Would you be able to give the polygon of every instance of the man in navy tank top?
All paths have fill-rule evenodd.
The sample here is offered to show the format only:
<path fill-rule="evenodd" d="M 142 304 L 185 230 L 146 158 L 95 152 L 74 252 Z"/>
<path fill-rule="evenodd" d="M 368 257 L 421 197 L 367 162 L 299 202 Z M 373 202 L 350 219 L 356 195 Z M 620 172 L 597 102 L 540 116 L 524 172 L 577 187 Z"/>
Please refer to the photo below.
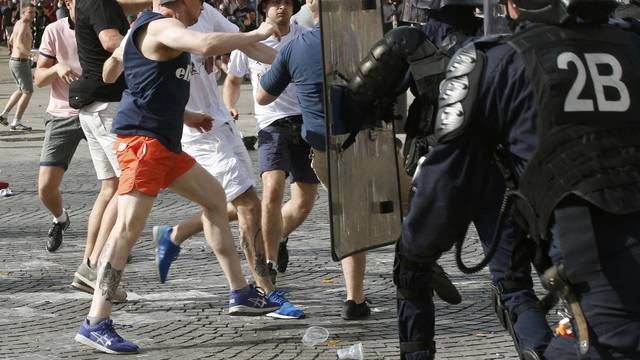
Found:
<path fill-rule="evenodd" d="M 97 285 L 89 314 L 82 324 L 75 338 L 78 342 L 107 353 L 118 354 L 139 352 L 137 345 L 121 337 L 115 332 L 110 316 L 113 297 L 121 279 L 128 255 L 144 227 L 156 196 L 161 189 L 169 188 L 186 198 L 201 205 L 203 210 L 202 219 L 206 238 L 216 255 L 231 288 L 229 313 L 234 315 L 267 313 L 278 309 L 278 304 L 270 301 L 261 290 L 246 282 L 229 228 L 224 191 L 218 181 L 181 149 L 182 124 L 206 131 L 212 127 L 212 119 L 208 116 L 185 116 L 185 107 L 189 98 L 189 83 L 193 69 L 190 53 L 206 56 L 226 53 L 240 47 L 251 52 L 262 61 L 270 63 L 275 56 L 275 51 L 256 43 L 278 32 L 272 24 L 264 23 L 256 30 L 246 33 L 201 33 L 188 30 L 197 20 L 202 10 L 202 0 L 153 0 L 153 11 L 143 13 L 123 41 L 123 50 L 114 52 L 114 56 L 106 62 L 103 74 L 105 81 L 115 79 L 123 70 L 128 88 L 124 92 L 112 129 L 117 135 L 115 146 L 121 171 L 118 193 L 118 217 L 99 265 Z"/>

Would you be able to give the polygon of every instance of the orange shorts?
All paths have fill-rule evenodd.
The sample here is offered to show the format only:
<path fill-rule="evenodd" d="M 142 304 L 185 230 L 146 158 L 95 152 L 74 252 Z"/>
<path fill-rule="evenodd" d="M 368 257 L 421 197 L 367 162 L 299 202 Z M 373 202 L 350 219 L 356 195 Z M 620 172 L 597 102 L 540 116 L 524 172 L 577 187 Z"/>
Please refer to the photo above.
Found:
<path fill-rule="evenodd" d="M 121 172 L 117 194 L 122 195 L 136 190 L 155 197 L 161 189 L 169 187 L 175 179 L 184 174 L 195 165 L 196 161 L 190 156 L 184 152 L 177 154 L 170 151 L 155 138 L 143 136 L 124 136 L 118 135 L 114 145 Z"/>

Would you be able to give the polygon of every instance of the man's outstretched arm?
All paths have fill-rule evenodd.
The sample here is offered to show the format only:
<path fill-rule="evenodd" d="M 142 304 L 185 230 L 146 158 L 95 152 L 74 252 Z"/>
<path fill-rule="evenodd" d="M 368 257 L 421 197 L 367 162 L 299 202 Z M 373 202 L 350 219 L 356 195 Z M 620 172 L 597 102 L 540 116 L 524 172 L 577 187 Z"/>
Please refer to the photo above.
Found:
<path fill-rule="evenodd" d="M 158 42 L 171 49 L 203 56 L 208 56 L 224 54 L 241 47 L 264 40 L 273 34 L 277 33 L 277 29 L 272 25 L 265 22 L 261 24 L 259 28 L 247 33 L 203 33 L 189 30 L 179 21 L 175 19 L 163 19 L 152 22 L 149 26 L 147 34 L 151 36 Z"/>

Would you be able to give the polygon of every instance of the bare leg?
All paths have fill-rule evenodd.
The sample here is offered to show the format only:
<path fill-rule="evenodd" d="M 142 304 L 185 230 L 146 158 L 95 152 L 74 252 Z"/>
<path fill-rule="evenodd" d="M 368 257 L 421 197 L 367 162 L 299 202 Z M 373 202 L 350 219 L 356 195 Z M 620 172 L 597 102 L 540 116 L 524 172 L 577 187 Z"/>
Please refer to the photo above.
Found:
<path fill-rule="evenodd" d="M 175 180 L 170 188 L 178 194 L 201 205 L 203 209 L 202 220 L 205 237 L 213 250 L 223 271 L 227 278 L 231 290 L 241 289 L 247 286 L 240 263 L 240 259 L 236 251 L 229 226 L 224 190 L 216 179 L 197 163 L 193 168 Z"/>
<path fill-rule="evenodd" d="M 256 269 L 256 253 L 261 264 L 266 262 L 264 247 L 260 229 L 260 200 L 257 195 L 255 188 L 252 187 L 227 205 L 227 216 L 230 212 L 228 207 L 233 207 L 233 213 L 237 215 L 239 223 L 240 243 L 250 268 L 253 277 L 258 285 L 268 292 L 272 291 L 274 287 L 268 275 L 260 276 Z M 196 215 L 174 226 L 171 235 L 171 239 L 177 244 L 182 244 L 187 239 L 203 230 L 202 215 Z"/>
<path fill-rule="evenodd" d="M 174 226 L 170 236 L 173 242 L 180 245 L 186 241 L 190 237 L 199 233 L 203 231 L 202 215 L 200 213 L 189 218 L 185 220 Z M 227 203 L 227 213 L 229 222 L 233 221 L 238 220 L 238 214 L 236 209 L 231 203 Z"/>
<path fill-rule="evenodd" d="M 97 280 L 98 285 L 95 289 L 89 316 L 97 318 L 107 318 L 111 313 L 112 304 L 109 300 L 118 288 L 123 271 L 126 265 L 127 258 L 133 246 L 138 239 L 145 225 L 153 204 L 155 197 L 144 194 L 136 191 L 127 194 L 118 196 L 118 218 L 104 250 L 100 258 Z"/>
<path fill-rule="evenodd" d="M 113 177 L 113 178 L 102 180 L 101 189 L 95 201 L 91 212 L 89 218 L 88 224 L 86 245 L 84 255 L 84 260 L 91 257 L 91 261 L 95 264 L 99 256 L 101 249 L 92 256 L 93 252 L 99 233 L 104 215 L 108 205 L 116 192 L 118 184 L 118 177 Z M 105 237 L 105 238 L 109 235 L 109 231 Z M 111 220 L 112 225 L 113 227 L 113 220 Z"/>
<path fill-rule="evenodd" d="M 364 275 L 366 264 L 366 252 L 361 252 L 346 258 L 341 261 L 342 268 L 346 286 L 347 300 L 352 300 L 359 304 L 363 302 L 365 298 L 363 287 Z"/>
<path fill-rule="evenodd" d="M 38 191 L 39 197 L 44 206 L 47 208 L 54 217 L 60 217 L 63 213 L 63 206 L 62 197 L 59 188 L 66 170 L 62 167 L 44 166 L 39 167 Z"/>
<path fill-rule="evenodd" d="M 229 222 L 237 221 L 238 219 L 238 215 L 236 207 L 231 203 L 227 203 L 227 211 Z"/>
<path fill-rule="evenodd" d="M 274 286 L 265 267 L 266 263 L 266 258 L 264 246 L 260 228 L 261 218 L 261 205 L 254 186 L 231 202 L 236 207 L 238 215 L 238 222 L 240 237 L 240 242 L 251 271 L 252 275 L 258 286 L 262 288 L 268 293 L 274 290 Z"/>
<path fill-rule="evenodd" d="M 263 187 L 262 212 L 262 219 L 263 239 L 266 249 L 266 257 L 269 261 L 277 259 L 278 244 L 282 236 L 283 224 L 282 214 L 281 210 L 284 193 L 285 179 L 285 172 L 278 170 L 264 172 L 262 175 Z"/>
<path fill-rule="evenodd" d="M 15 118 L 21 119 L 27 107 L 32 96 L 32 93 L 22 93 L 22 94 L 18 102 Z"/>
<path fill-rule="evenodd" d="M 118 203 L 118 196 L 114 195 L 107 206 L 102 217 L 99 229 L 93 248 L 89 257 L 91 264 L 96 264 L 108 239 L 116 221 L 118 208 L 117 201 Z"/>
<path fill-rule="evenodd" d="M 312 184 L 296 182 L 296 183 L 291 184 L 291 198 L 282 208 L 283 229 L 281 237 L 283 238 L 287 236 L 303 223 L 313 208 L 317 193 L 317 184 Z"/>
<path fill-rule="evenodd" d="M 203 231 L 202 212 L 185 220 L 174 226 L 170 236 L 173 241 L 177 244 L 180 245 L 186 241 L 190 237 Z"/>
<path fill-rule="evenodd" d="M 20 90 L 16 90 L 11 96 L 8 101 L 4 108 L 3 113 L 6 114 L 11 111 L 16 104 L 17 104 L 21 97 L 22 93 Z"/>

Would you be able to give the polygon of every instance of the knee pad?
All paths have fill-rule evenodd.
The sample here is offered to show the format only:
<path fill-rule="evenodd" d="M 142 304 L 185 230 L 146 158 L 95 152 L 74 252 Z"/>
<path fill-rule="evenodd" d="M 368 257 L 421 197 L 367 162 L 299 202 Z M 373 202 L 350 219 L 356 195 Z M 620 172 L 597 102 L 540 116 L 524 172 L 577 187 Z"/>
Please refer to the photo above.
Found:
<path fill-rule="evenodd" d="M 397 289 L 397 298 L 401 300 L 416 301 L 430 301 L 432 297 L 432 288 L 431 281 L 433 274 L 432 265 L 434 264 L 430 261 L 423 263 L 415 263 L 410 261 L 400 254 L 396 252 L 396 257 L 394 263 L 393 279 Z"/>

